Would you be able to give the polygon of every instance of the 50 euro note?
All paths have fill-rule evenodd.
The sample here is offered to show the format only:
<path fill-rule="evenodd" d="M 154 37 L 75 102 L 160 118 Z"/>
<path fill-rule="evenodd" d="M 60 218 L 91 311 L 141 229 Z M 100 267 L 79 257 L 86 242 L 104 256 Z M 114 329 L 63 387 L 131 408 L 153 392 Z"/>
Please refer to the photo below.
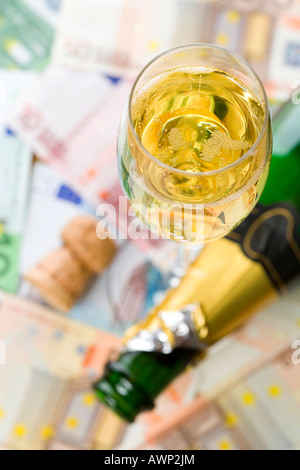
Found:
<path fill-rule="evenodd" d="M 0 399 L 1 418 L 0 423 L 0 443 L 7 448 L 20 449 L 83 449 L 113 446 L 124 426 L 98 403 L 93 394 L 92 387 L 93 377 L 102 372 L 105 362 L 119 345 L 121 341 L 114 336 L 61 317 L 55 311 L 10 295 L 0 293 L 0 346 L 5 354 L 0 357 L 0 378 L 1 382 Z M 111 426 L 110 436 L 105 433 L 106 425 Z"/>
<path fill-rule="evenodd" d="M 0 408 L 1 412 L 0 429 L 0 445 L 9 448 L 25 450 L 29 449 L 66 450 L 109 450 L 128 440 L 133 447 L 142 438 L 144 442 L 151 425 L 151 420 L 148 427 L 128 426 L 98 401 L 92 387 L 93 383 L 98 376 L 102 374 L 106 363 L 121 346 L 121 340 L 113 335 L 62 317 L 57 312 L 32 302 L 0 293 L 0 346 L 5 352 L 5 361 L 0 361 Z M 184 401 L 184 395 L 177 397 L 174 389 L 167 393 L 168 411 L 175 413 Z M 181 390 L 187 387 L 191 378 L 187 375 L 180 380 Z M 164 420 L 163 412 L 159 419 Z"/>
<path fill-rule="evenodd" d="M 163 449 L 167 450 L 210 449 L 225 450 L 234 449 L 273 448 L 288 449 L 299 448 L 299 367 L 291 363 L 292 341 L 296 336 L 295 327 L 299 321 L 299 289 L 293 299 L 286 300 L 276 309 L 265 311 L 253 320 L 218 351 L 213 352 L 214 359 L 207 359 L 206 374 L 200 377 L 196 370 L 189 370 L 175 381 L 159 399 L 155 410 L 140 416 L 136 423 L 128 426 L 98 402 L 92 390 L 92 384 L 97 376 L 103 372 L 104 365 L 121 346 L 120 339 L 115 336 L 62 317 L 54 311 L 34 303 L 5 294 L 0 294 L 0 341 L 5 350 L 6 366 L 2 361 L 0 365 L 1 388 L 0 393 L 0 438 L 1 446 L 17 449 L 63 449 L 67 450 L 84 449 Z M 216 384 L 217 376 L 230 357 L 235 364 L 223 374 L 219 384 L 212 395 L 211 384 L 205 389 L 205 383 Z M 284 306 L 286 315 L 278 315 Z"/>
<path fill-rule="evenodd" d="M 183 403 L 175 414 L 168 410 L 167 393 L 157 399 L 155 411 L 140 417 L 134 426 L 149 430 L 135 442 L 134 447 L 146 449 L 183 450 L 193 449 L 204 450 L 294 450 L 299 449 L 300 387 L 300 290 L 298 281 L 291 293 L 283 297 L 277 302 L 261 312 L 242 328 L 212 348 L 208 356 L 171 385 L 173 397 L 184 395 Z M 126 438 L 120 445 L 124 450 L 131 443 Z M 185 377 L 185 385 L 180 381 Z"/>
<path fill-rule="evenodd" d="M 202 396 L 182 407 L 176 415 L 170 416 L 160 423 L 152 427 L 142 448 L 146 449 L 183 450 L 193 449 L 202 450 L 299 450 L 300 429 L 298 424 L 300 415 L 299 408 L 300 398 L 299 394 L 300 380 L 299 368 L 292 363 L 292 351 L 290 347 L 286 347 L 281 353 L 248 375 L 236 379 L 232 386 L 225 388 L 215 399 L 207 401 Z"/>
<path fill-rule="evenodd" d="M 53 50 L 53 60 L 55 64 L 87 71 L 97 71 L 134 78 L 151 59 L 168 49 L 184 44 L 197 43 L 209 43 L 224 47 L 243 56 L 255 69 L 266 85 L 270 97 L 278 99 L 286 99 L 292 90 L 293 82 L 299 78 L 299 28 L 300 8 L 297 0 L 270 0 L 263 4 L 256 0 L 227 2 L 227 0 L 156 0 L 112 0 L 108 3 L 104 0 L 65 0 L 62 7 L 61 15 Z"/>

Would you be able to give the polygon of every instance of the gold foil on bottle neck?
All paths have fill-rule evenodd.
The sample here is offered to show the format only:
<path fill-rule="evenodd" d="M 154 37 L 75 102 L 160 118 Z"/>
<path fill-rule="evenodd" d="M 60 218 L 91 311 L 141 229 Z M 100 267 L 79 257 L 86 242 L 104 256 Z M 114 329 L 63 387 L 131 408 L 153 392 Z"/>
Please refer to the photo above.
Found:
<path fill-rule="evenodd" d="M 261 264 L 250 259 L 244 254 L 238 244 L 227 239 L 223 239 L 206 246 L 200 256 L 191 266 L 178 287 L 168 292 L 163 302 L 152 310 L 150 314 L 141 322 L 128 330 L 125 336 L 125 344 L 142 330 L 153 332 L 159 329 L 165 333 L 167 340 L 174 347 L 176 343 L 176 339 L 161 317 L 161 312 L 181 312 L 183 308 L 191 304 L 198 304 L 199 308 L 195 310 L 192 316 L 193 320 L 194 331 L 197 331 L 200 345 L 204 341 L 207 345 L 211 345 L 235 329 L 248 317 L 252 315 L 269 302 L 276 299 L 278 295 L 264 268 Z"/>

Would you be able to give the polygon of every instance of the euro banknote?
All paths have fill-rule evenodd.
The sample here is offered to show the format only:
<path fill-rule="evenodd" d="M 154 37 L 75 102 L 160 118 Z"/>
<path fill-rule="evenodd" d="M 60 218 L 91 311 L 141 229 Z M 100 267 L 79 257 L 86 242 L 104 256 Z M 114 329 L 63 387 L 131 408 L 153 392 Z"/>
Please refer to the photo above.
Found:
<path fill-rule="evenodd" d="M 63 318 L 53 311 L 39 305 L 10 296 L 1 293 L 0 318 L 0 338 L 2 347 L 5 351 L 5 359 L 0 366 L 1 387 L 0 396 L 0 445 L 10 449 L 34 450 L 56 448 L 81 449 L 101 447 L 102 440 L 107 446 L 113 446 L 123 425 L 101 406 L 96 400 L 91 387 L 94 375 L 102 373 L 105 362 L 119 345 L 120 341 L 113 336 Z M 112 427 L 110 436 L 105 436 L 105 424 L 109 420 Z"/>
<path fill-rule="evenodd" d="M 36 15 L 40 17 L 49 24 L 53 27 L 56 28 L 60 16 L 60 12 L 62 4 L 62 0 L 22 0 Z"/>
<path fill-rule="evenodd" d="M 8 69 L 35 70 L 41 70 L 48 63 L 54 35 L 54 27 L 39 14 L 30 7 L 30 1 L 16 0 L 2 0 L 0 4 L 0 15 L 1 19 L 0 40 L 1 53 L 0 62 L 0 67 Z"/>
<path fill-rule="evenodd" d="M 7 122 L 29 145 L 37 156 L 49 163 L 61 174 L 66 182 L 96 209 L 101 204 L 105 203 L 113 205 L 118 216 L 112 221 L 123 239 L 128 237 L 129 222 L 133 217 L 128 218 L 127 202 L 119 205 L 119 197 L 123 194 L 118 177 L 116 145 L 119 123 L 123 107 L 128 97 L 131 86 L 130 81 L 120 81 L 92 74 L 70 71 L 55 67 L 51 67 L 44 73 L 16 104 Z M 148 240 L 136 240 L 137 244 L 148 253 L 150 258 L 162 268 L 167 266 L 167 259 L 172 259 L 174 252 L 173 245 L 160 240 L 152 240 L 150 236 Z"/>
<path fill-rule="evenodd" d="M 193 377 L 184 393 L 184 404 L 176 414 L 169 413 L 163 420 L 155 419 L 150 414 L 139 421 L 151 428 L 141 449 L 184 450 L 192 449 L 203 450 L 299 450 L 300 386 L 300 318 L 299 301 L 300 287 L 298 281 L 293 291 L 260 313 L 239 331 L 214 347 L 207 358 L 203 361 L 190 373 Z M 158 416 L 165 404 L 166 395 L 158 400 L 157 411 Z M 173 387 L 180 386 L 178 381 Z"/>
<path fill-rule="evenodd" d="M 146 440 L 145 426 L 142 435 L 138 426 L 129 427 L 97 400 L 92 389 L 92 385 L 96 378 L 103 373 L 104 367 L 109 358 L 121 347 L 121 340 L 115 336 L 62 317 L 54 311 L 34 303 L 0 293 L 0 344 L 5 352 L 5 360 L 0 363 L 1 388 L 0 393 L 0 446 L 10 449 L 35 450 L 107 450 L 117 447 L 127 437 L 133 446 L 141 439 Z M 184 402 L 171 389 L 166 400 L 168 404 L 167 411 L 174 411 Z M 191 379 L 188 374 L 180 380 L 183 387 L 187 387 Z"/>
<path fill-rule="evenodd" d="M 0 135 L 1 150 L 0 161 L 0 288 L 12 292 L 16 292 L 19 281 L 19 258 L 26 213 L 28 193 L 29 189 L 32 154 L 26 145 L 10 133 L 2 131 Z"/>
<path fill-rule="evenodd" d="M 299 28 L 300 8 L 297 0 L 272 0 L 262 3 L 255 0 L 246 1 L 238 0 L 231 2 L 224 0 L 161 0 L 112 0 L 108 3 L 104 0 L 64 0 L 53 52 L 53 60 L 55 64 L 88 71 L 99 71 L 119 76 L 135 77 L 144 66 L 157 55 L 172 47 L 189 43 L 212 43 L 238 53 L 250 62 L 263 80 L 271 98 L 285 98 L 290 94 L 293 82 L 299 78 Z"/>
<path fill-rule="evenodd" d="M 61 238 L 61 234 L 65 226 L 74 218 L 80 214 L 93 214 L 92 208 L 81 199 L 71 188 L 67 186 L 59 175 L 50 167 L 44 163 L 36 162 L 33 169 L 29 200 L 29 206 L 24 233 L 20 264 L 20 271 L 23 276 L 44 257 L 61 246 L 62 242 Z"/>
<path fill-rule="evenodd" d="M 63 174 L 66 179 L 70 181 L 75 189 L 79 188 L 87 200 L 97 206 L 103 195 L 115 185 L 117 177 L 115 148 L 118 128 L 122 107 L 129 92 L 129 85 L 125 82 L 115 84 L 109 79 L 92 74 L 78 73 L 57 68 L 49 68 L 39 79 L 35 86 L 31 87 L 17 104 L 9 123 L 32 148 L 39 157 L 50 163 Z"/>
<path fill-rule="evenodd" d="M 32 81 L 35 77 L 34 73 L 24 71 L 20 72 L 0 70 L 0 130 L 1 152 L 0 192 L 1 196 L 0 201 L 0 217 L 1 223 L 0 256 L 1 260 L 0 281 L 0 288 L 13 292 L 16 291 L 19 281 L 19 253 L 25 221 L 27 205 L 27 199 L 30 181 L 30 175 L 32 156 L 28 147 L 9 130 L 5 124 L 8 110 L 12 104 Z"/>
<path fill-rule="evenodd" d="M 138 246 L 127 242 L 116 241 L 119 247 L 117 255 L 112 264 L 103 275 L 95 277 L 93 282 L 87 293 L 71 311 L 70 316 L 80 321 L 113 333 L 117 335 L 122 335 L 125 329 L 140 319 L 152 306 L 158 297 L 158 293 L 163 293 L 166 287 L 166 281 L 161 273 Z M 45 303 L 42 297 L 24 279 L 27 273 L 50 253 L 63 245 L 61 234 L 66 225 L 75 217 L 82 214 L 94 215 L 94 209 L 79 196 L 62 178 L 53 168 L 44 163 L 37 162 L 34 166 L 31 188 L 30 203 L 23 240 L 20 265 L 20 271 L 22 280 L 19 290 L 20 295 L 41 303 Z"/>
<path fill-rule="evenodd" d="M 166 419 L 148 436 L 148 440 L 142 448 L 146 449 L 169 450 L 231 450 L 299 450 L 299 438 L 300 434 L 299 421 L 299 397 L 300 377 L 298 368 L 291 361 L 291 349 L 288 348 L 272 360 L 241 380 L 237 378 L 235 384 L 225 390 L 214 400 L 206 402 L 201 398 L 196 399 L 181 409 L 178 415 Z"/>
<path fill-rule="evenodd" d="M 1 69 L 0 72 L 0 128 L 6 130 L 7 128 L 6 122 L 7 116 L 14 102 L 20 98 L 20 97 L 26 90 L 34 81 L 36 77 L 36 73 L 31 71 L 7 70 Z"/>
<path fill-rule="evenodd" d="M 7 123 L 28 143 L 38 157 L 48 162 L 63 175 L 63 178 L 89 202 L 96 208 L 101 201 L 106 198 L 118 200 L 118 196 L 121 192 L 117 177 L 116 146 L 117 132 L 122 106 L 129 92 L 129 85 L 125 83 L 115 83 L 110 79 L 92 74 L 78 73 L 57 68 L 49 68 L 28 91 L 17 104 L 11 120 Z"/>
<path fill-rule="evenodd" d="M 293 296 L 283 299 L 251 320 L 248 325 L 230 337 L 193 370 L 189 370 L 175 381 L 158 399 L 155 410 L 142 414 L 134 424 L 128 426 L 97 401 L 92 389 L 92 383 L 102 372 L 105 364 L 121 346 L 120 339 L 113 335 L 63 317 L 56 312 L 43 306 L 2 293 L 0 295 L 0 344 L 2 353 L 0 363 L 0 446 L 9 449 L 39 449 L 68 450 L 85 449 L 236 450 L 262 449 L 267 450 L 299 450 L 299 363 L 293 360 L 293 346 L 295 338 L 300 339 L 299 320 L 299 285 Z"/>

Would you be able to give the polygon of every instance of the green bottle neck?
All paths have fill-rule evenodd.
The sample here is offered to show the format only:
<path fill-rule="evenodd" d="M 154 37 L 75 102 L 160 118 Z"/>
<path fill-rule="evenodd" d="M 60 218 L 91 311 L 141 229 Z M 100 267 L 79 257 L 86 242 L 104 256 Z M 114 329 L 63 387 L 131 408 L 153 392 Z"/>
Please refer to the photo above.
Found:
<path fill-rule="evenodd" d="M 299 127 L 300 117 L 300 105 L 295 105 L 290 101 L 285 105 L 275 117 L 273 121 L 274 139 L 274 145 L 269 177 L 264 191 L 260 200 L 261 203 L 267 205 L 283 201 L 291 203 L 300 211 L 300 131 Z"/>
<path fill-rule="evenodd" d="M 95 386 L 96 393 L 103 402 L 126 421 L 132 422 L 139 413 L 153 408 L 155 398 L 182 372 L 198 353 L 194 351 L 179 349 L 168 355 L 155 353 L 133 352 L 122 354 L 117 362 L 108 364 L 105 375 Z M 297 128 L 300 121 L 300 106 L 288 104 L 274 120 L 274 150 L 268 180 L 260 201 L 264 206 L 280 202 L 288 202 L 294 205 L 300 213 L 300 133 Z M 291 127 L 296 128 L 291 132 Z"/>
<path fill-rule="evenodd" d="M 191 362 L 200 353 L 190 350 L 176 349 L 170 354 L 166 355 L 158 353 L 134 352 L 125 353 L 120 356 L 117 362 L 108 363 L 104 377 L 94 386 L 97 397 L 102 401 L 123 419 L 132 423 L 138 414 L 144 411 L 148 411 L 154 408 L 154 402 L 157 396 L 181 373 L 182 373 Z"/>
<path fill-rule="evenodd" d="M 272 158 L 269 175 L 266 186 L 260 200 L 262 204 L 268 205 L 279 202 L 288 202 L 296 206 L 300 213 L 300 145 L 285 155 L 277 155 L 274 153 Z"/>

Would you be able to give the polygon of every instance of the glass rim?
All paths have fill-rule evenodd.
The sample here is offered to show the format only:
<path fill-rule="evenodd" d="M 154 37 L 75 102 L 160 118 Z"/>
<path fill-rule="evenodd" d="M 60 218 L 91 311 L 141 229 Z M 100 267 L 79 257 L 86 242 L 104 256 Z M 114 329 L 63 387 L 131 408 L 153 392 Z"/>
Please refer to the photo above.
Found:
<path fill-rule="evenodd" d="M 129 97 L 128 107 L 129 117 L 129 125 L 135 139 L 138 143 L 144 153 L 155 163 L 164 169 L 174 173 L 185 177 L 190 176 L 207 177 L 217 175 L 231 170 L 249 158 L 259 145 L 264 135 L 270 118 L 269 103 L 263 83 L 250 64 L 242 57 L 238 54 L 221 47 L 210 44 L 202 43 L 191 43 L 174 47 L 163 52 L 146 64 L 137 77 L 132 87 Z M 222 168 L 216 170 L 205 172 L 190 172 L 172 167 L 164 163 L 150 153 L 143 145 L 137 133 L 133 124 L 131 111 L 132 107 L 132 102 L 137 84 L 140 79 L 151 65 L 167 54 L 181 50 L 195 47 L 200 48 L 206 48 L 220 51 L 229 55 L 237 59 L 247 68 L 251 71 L 257 81 L 262 92 L 265 103 L 265 113 L 263 125 L 258 137 L 252 146 L 244 155 L 234 162 Z M 260 100 L 258 101 L 262 104 Z"/>

